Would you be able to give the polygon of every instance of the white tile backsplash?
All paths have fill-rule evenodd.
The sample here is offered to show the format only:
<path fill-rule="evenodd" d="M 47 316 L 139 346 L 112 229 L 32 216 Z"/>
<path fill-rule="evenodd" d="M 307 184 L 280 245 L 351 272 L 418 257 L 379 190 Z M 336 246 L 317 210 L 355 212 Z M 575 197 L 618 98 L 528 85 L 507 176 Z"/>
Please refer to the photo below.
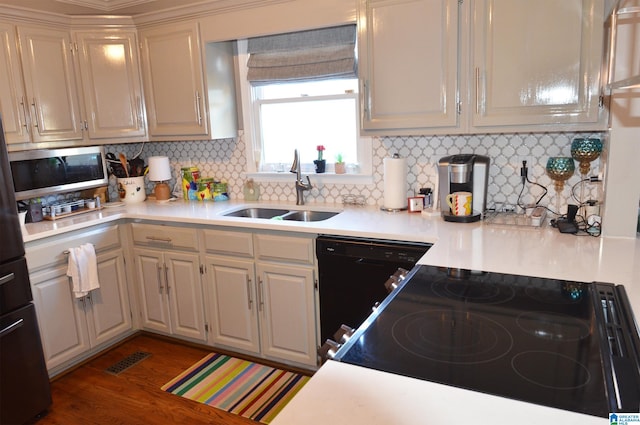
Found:
<path fill-rule="evenodd" d="M 556 196 L 552 181 L 545 173 L 546 160 L 552 156 L 570 156 L 570 143 L 576 137 L 604 137 L 604 134 L 552 133 L 537 133 L 533 134 L 508 134 L 441 136 L 387 137 L 372 138 L 373 148 L 373 184 L 314 184 L 314 189 L 305 195 L 308 203 L 341 202 L 342 196 L 348 194 L 364 195 L 368 204 L 381 205 L 383 200 L 383 159 L 397 153 L 408 159 L 408 196 L 416 193 L 420 187 L 434 187 L 437 163 L 441 157 L 461 153 L 474 153 L 489 156 L 491 160 L 488 194 L 488 206 L 499 204 L 510 206 L 515 205 L 522 187 L 520 175 L 521 160 L 528 160 L 529 179 L 540 184 L 548 189 L 548 193 L 540 203 L 554 209 Z M 182 167 L 197 166 L 202 177 L 211 177 L 228 183 L 230 198 L 242 199 L 246 167 L 245 144 L 242 138 L 210 141 L 148 142 L 144 144 L 123 144 L 106 146 L 107 152 L 124 152 L 129 158 L 142 150 L 142 159 L 159 154 L 170 157 L 174 178 L 170 183 L 174 187 Z M 261 199 L 272 201 L 296 201 L 292 182 L 282 182 L 261 182 Z M 567 203 L 578 203 L 571 197 L 571 188 L 581 180 L 578 172 L 569 179 L 562 194 L 561 202 L 563 213 Z M 533 203 L 544 191 L 532 185 L 526 185 L 522 197 L 523 203 Z M 599 184 L 587 185 L 589 199 L 600 199 Z M 590 175 L 598 175 L 601 160 L 597 159 L 591 165 Z M 111 178 L 110 196 L 117 196 L 115 178 Z M 149 182 L 146 189 L 151 192 L 154 184 Z M 579 197 L 580 191 L 576 187 L 575 194 Z"/>

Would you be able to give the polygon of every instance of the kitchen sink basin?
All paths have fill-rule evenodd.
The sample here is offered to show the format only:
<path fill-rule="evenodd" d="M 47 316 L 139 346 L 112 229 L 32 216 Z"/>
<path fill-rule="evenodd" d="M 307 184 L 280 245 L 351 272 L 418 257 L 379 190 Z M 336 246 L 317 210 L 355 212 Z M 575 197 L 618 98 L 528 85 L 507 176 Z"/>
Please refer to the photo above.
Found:
<path fill-rule="evenodd" d="M 256 218 L 270 219 L 277 216 L 281 216 L 290 212 L 289 210 L 272 208 L 245 208 L 225 214 L 225 216 L 235 217 Z"/>
<path fill-rule="evenodd" d="M 320 221 L 328 219 L 340 213 L 339 212 L 327 211 L 303 210 L 292 210 L 273 208 L 266 208 L 252 207 L 250 208 L 246 208 L 224 214 L 226 217 L 236 217 L 253 218 L 282 220 L 307 222 Z"/>
<path fill-rule="evenodd" d="M 340 213 L 339 212 L 321 211 L 317 211 L 305 210 L 303 211 L 292 211 L 282 217 L 283 220 L 300 221 L 309 222 L 326 220 Z"/>

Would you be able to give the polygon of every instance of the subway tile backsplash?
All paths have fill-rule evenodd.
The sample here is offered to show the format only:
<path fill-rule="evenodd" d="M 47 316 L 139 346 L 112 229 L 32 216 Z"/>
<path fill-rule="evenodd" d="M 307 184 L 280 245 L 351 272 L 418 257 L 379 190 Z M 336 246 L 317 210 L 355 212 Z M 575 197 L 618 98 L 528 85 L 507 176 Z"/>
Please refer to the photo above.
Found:
<path fill-rule="evenodd" d="M 372 139 L 374 184 L 319 184 L 314 181 L 314 189 L 306 194 L 306 203 L 341 203 L 343 195 L 352 194 L 363 195 L 370 205 L 381 205 L 383 200 L 383 159 L 396 153 L 407 158 L 409 187 L 406 196 L 412 196 L 421 187 L 434 187 L 437 163 L 442 156 L 462 153 L 474 153 L 489 156 L 491 160 L 488 195 L 488 207 L 506 207 L 515 206 L 522 188 L 520 169 L 523 160 L 527 160 L 530 179 L 549 189 L 541 204 L 554 208 L 556 196 L 552 181 L 545 173 L 546 160 L 552 156 L 570 156 L 570 144 L 574 137 L 605 137 L 600 133 L 589 134 L 567 133 L 532 133 L 528 134 L 503 134 L 448 136 L 384 137 Z M 245 143 L 242 138 L 211 141 L 150 142 L 143 144 L 123 144 L 106 146 L 107 152 L 123 152 L 129 157 L 133 157 L 142 149 L 141 156 L 146 159 L 151 156 L 160 155 L 168 156 L 171 162 L 173 178 L 170 185 L 180 192 L 180 187 L 176 185 L 182 166 L 197 166 L 203 175 L 227 182 L 230 198 L 243 199 L 242 187 L 246 179 Z M 277 201 L 295 201 L 295 193 L 292 180 L 285 182 L 260 182 L 262 200 Z M 577 170 L 566 184 L 560 200 L 563 212 L 567 203 L 576 203 L 575 199 L 570 199 L 572 188 L 581 180 Z M 540 188 L 527 184 L 522 194 L 522 203 L 532 203 L 544 193 Z M 590 182 L 587 186 L 589 199 L 602 200 L 601 184 Z M 117 199 L 116 179 L 111 177 L 109 192 L 111 199 Z M 590 176 L 598 175 L 600 168 L 600 158 L 591 163 Z M 151 192 L 154 184 L 148 181 L 146 191 Z M 576 186 L 574 193 L 579 197 L 580 191 Z"/>

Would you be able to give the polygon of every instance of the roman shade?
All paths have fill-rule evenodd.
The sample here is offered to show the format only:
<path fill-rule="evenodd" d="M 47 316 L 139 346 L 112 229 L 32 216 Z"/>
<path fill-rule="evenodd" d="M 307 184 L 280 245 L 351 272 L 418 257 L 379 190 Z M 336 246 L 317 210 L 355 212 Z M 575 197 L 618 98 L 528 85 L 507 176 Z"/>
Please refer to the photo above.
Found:
<path fill-rule="evenodd" d="M 248 80 L 253 84 L 293 81 L 357 77 L 357 65 L 355 49 L 356 37 L 356 25 L 349 25 L 252 38 L 248 40 Z"/>

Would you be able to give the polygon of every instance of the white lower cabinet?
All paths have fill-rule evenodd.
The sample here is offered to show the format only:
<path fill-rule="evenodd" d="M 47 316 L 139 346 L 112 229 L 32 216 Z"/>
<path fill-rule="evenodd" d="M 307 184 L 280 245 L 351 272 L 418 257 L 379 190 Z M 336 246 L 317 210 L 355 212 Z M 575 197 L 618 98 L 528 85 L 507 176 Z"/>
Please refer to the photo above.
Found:
<path fill-rule="evenodd" d="M 260 352 L 258 318 L 256 281 L 253 260 L 237 260 L 232 258 L 220 256 L 206 256 L 206 267 L 207 281 L 211 304 L 210 310 L 211 336 L 213 345 L 221 345 L 255 353 Z"/>
<path fill-rule="evenodd" d="M 123 332 L 131 329 L 131 313 L 129 307 L 129 301 L 127 293 L 127 284 L 123 251 L 120 249 L 97 255 L 98 274 L 101 285 L 99 289 L 94 290 L 87 296 L 84 304 L 88 314 L 87 318 L 94 325 L 88 327 L 91 346 L 105 342 L 117 336 Z"/>
<path fill-rule="evenodd" d="M 132 228 L 134 247 L 135 278 L 138 284 L 141 321 L 141 326 L 146 329 L 201 342 L 206 341 L 206 328 L 203 303 L 201 272 L 196 230 L 192 228 L 185 228 L 133 223 Z"/>
<path fill-rule="evenodd" d="M 204 230 L 206 285 L 206 290 L 211 328 L 211 344 L 236 349 L 273 360 L 315 367 L 317 363 L 316 347 L 315 292 L 315 265 L 313 253 L 313 238 L 306 236 L 289 236 L 268 234 L 253 234 L 249 232 L 217 230 Z"/>
<path fill-rule="evenodd" d="M 35 274 L 31 276 L 32 291 L 46 360 L 47 368 L 51 369 L 85 352 L 90 349 L 89 337 L 84 308 L 86 304 L 84 299 L 75 300 L 69 279 L 66 275 L 66 265 L 49 271 Z"/>
<path fill-rule="evenodd" d="M 119 246 L 117 225 L 64 239 L 45 243 L 31 250 L 27 246 L 27 259 L 30 270 L 38 270 L 30 273 L 33 296 L 48 370 L 53 375 L 61 369 L 90 355 L 96 350 L 101 349 L 132 332 L 132 323 L 125 268 L 124 252 Z M 67 270 L 65 248 L 88 242 L 96 245 L 97 255 L 98 275 L 100 287 L 90 292 L 87 296 L 80 298 L 75 297 L 70 279 L 66 274 Z M 117 243 L 117 247 L 101 251 L 102 247 Z"/>
<path fill-rule="evenodd" d="M 262 353 L 267 357 L 274 359 L 282 359 L 315 366 L 317 362 L 315 330 L 314 299 L 314 270 L 310 267 L 270 264 L 260 262 L 256 265 L 258 273 L 258 307 L 261 314 L 261 338 Z"/>
<path fill-rule="evenodd" d="M 140 308 L 142 319 L 142 327 L 151 330 L 201 341 L 205 340 L 206 336 L 203 309 L 198 254 L 164 252 L 153 250 L 136 248 L 134 252 L 137 278 L 141 289 Z"/>

